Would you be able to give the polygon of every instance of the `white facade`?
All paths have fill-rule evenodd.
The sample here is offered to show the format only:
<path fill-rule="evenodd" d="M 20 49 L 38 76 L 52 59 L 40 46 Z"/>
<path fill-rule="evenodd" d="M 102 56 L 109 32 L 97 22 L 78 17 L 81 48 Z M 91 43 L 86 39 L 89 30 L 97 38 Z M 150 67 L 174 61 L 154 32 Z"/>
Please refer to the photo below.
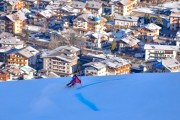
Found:
<path fill-rule="evenodd" d="M 115 20 L 115 25 L 122 26 L 127 26 L 128 27 L 133 26 L 137 26 L 138 22 L 136 21 L 132 22 L 134 21 L 125 21 L 119 20 Z"/>
<path fill-rule="evenodd" d="M 157 59 L 161 59 L 170 58 L 174 58 L 174 60 L 177 56 L 178 47 L 176 46 L 159 45 L 148 45 L 146 44 L 144 48 L 145 50 L 145 60 L 148 61 L 146 60 Z"/>
<path fill-rule="evenodd" d="M 84 72 L 85 74 L 85 76 L 95 75 L 96 76 L 106 76 L 107 74 L 106 67 L 100 68 L 102 69 L 97 69 L 94 67 L 88 66 L 90 67 L 86 67 Z"/>

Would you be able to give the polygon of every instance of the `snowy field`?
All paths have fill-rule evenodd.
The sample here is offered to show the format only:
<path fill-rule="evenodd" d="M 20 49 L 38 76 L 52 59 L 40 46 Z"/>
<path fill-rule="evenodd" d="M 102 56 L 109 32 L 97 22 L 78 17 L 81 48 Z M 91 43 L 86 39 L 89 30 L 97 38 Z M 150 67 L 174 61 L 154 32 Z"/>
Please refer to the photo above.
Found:
<path fill-rule="evenodd" d="M 0 82 L 0 120 L 179 120 L 180 118 L 180 73 L 167 73 L 165 74 L 135 74 L 118 76 L 98 77 L 82 77 L 82 87 L 78 86 L 74 88 L 64 88 L 65 84 L 71 79 L 69 78 L 60 78 L 40 80 L 17 81 L 15 82 Z"/>

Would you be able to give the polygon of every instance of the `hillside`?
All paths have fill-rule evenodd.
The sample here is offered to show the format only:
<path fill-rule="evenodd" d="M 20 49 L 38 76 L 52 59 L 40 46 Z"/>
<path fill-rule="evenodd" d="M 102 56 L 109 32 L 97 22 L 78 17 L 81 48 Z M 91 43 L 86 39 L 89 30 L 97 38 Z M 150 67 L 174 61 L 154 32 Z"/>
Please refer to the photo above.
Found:
<path fill-rule="evenodd" d="M 4 82 L 0 83 L 0 120 L 179 120 L 180 118 L 180 73 L 166 73 L 164 74 L 136 74 L 117 76 L 93 77 L 82 77 L 83 87 L 77 86 L 75 88 L 69 89 L 64 87 L 66 83 L 71 79 L 69 78 L 61 78 L 53 79 L 21 81 L 13 82 Z"/>

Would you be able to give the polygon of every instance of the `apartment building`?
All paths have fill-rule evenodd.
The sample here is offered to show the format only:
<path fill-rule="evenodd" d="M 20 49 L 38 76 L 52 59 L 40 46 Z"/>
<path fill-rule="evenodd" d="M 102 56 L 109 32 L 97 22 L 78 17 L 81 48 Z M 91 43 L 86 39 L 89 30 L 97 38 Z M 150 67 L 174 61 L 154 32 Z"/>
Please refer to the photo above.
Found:
<path fill-rule="evenodd" d="M 162 28 L 157 25 L 153 23 L 149 23 L 151 24 L 148 24 L 135 30 L 134 32 L 134 36 L 138 37 L 139 39 L 145 42 L 149 42 L 157 39 L 159 35 L 159 33 L 160 29 Z"/>
<path fill-rule="evenodd" d="M 139 0 L 123 0 L 119 1 L 115 0 L 113 0 L 109 3 L 113 6 L 111 7 L 112 11 L 112 15 L 116 14 L 119 15 L 126 16 L 131 15 L 132 12 L 134 7 L 137 5 L 138 1 Z"/>
<path fill-rule="evenodd" d="M 107 75 L 115 75 L 128 74 L 130 73 L 130 69 L 131 67 L 130 62 L 124 59 L 117 57 L 114 57 L 107 59 L 103 61 L 100 62 L 104 64 L 105 64 L 107 68 Z"/>
<path fill-rule="evenodd" d="M 95 16 L 101 16 L 102 12 L 102 2 L 94 1 L 88 1 L 87 0 L 86 5 L 85 7 L 87 12 L 89 12 Z"/>
<path fill-rule="evenodd" d="M 174 9 L 176 10 L 173 9 L 170 16 L 170 28 L 171 30 L 176 31 L 180 30 L 180 10 Z"/>
<path fill-rule="evenodd" d="M 170 58 L 174 58 L 174 60 L 177 56 L 177 52 L 179 51 L 179 48 L 176 46 L 160 45 L 155 45 L 145 44 L 144 48 L 145 50 L 145 59 L 146 61 L 154 59 L 152 60 L 156 59 L 154 60 L 161 59 Z"/>
<path fill-rule="evenodd" d="M 77 72 L 78 56 L 77 56 L 79 51 L 81 50 L 77 48 L 72 46 L 61 46 L 53 50 L 47 51 L 44 52 L 41 57 L 43 58 L 43 68 L 44 70 L 49 72 L 53 72 L 61 76 L 67 76 L 71 75 L 76 72 Z"/>
<path fill-rule="evenodd" d="M 6 26 L 5 31 L 8 32 L 15 34 L 21 34 L 22 32 L 23 27 L 25 24 L 26 23 L 26 19 L 27 19 L 25 15 L 22 11 L 19 11 L 13 14 L 10 14 L 5 16 L 4 20 L 6 24 Z"/>
<path fill-rule="evenodd" d="M 85 67 L 84 72 L 85 76 L 103 76 L 107 75 L 106 65 L 102 64 L 104 63 L 98 62 L 92 62 L 82 65 Z"/>
<path fill-rule="evenodd" d="M 24 8 L 24 4 L 23 1 L 19 0 L 2 0 L 4 1 L 0 2 L 0 11 L 8 13 L 11 13 L 12 11 L 16 11 L 21 9 Z"/>
<path fill-rule="evenodd" d="M 115 14 L 114 21 L 115 19 L 115 24 L 116 26 L 129 28 L 133 26 L 137 26 L 138 24 L 139 17 L 131 16 L 122 16 Z"/>
<path fill-rule="evenodd" d="M 102 17 L 95 17 L 89 14 L 83 14 L 77 17 L 77 18 L 73 20 L 73 29 L 80 32 L 81 33 L 85 33 L 89 31 L 98 32 L 105 29 L 105 25 L 106 19 Z"/>
<path fill-rule="evenodd" d="M 20 50 L 15 50 L 8 54 L 7 64 L 8 63 L 10 65 L 24 66 L 28 66 L 35 67 L 38 55 L 39 55 L 39 51 L 30 46 L 29 46 L 27 47 L 26 47 Z"/>

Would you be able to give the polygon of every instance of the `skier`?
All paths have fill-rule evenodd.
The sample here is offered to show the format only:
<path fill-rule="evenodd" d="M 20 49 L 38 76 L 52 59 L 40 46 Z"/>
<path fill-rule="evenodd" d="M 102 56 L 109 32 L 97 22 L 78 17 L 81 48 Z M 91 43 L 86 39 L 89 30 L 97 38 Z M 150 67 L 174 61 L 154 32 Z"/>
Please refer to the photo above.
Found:
<path fill-rule="evenodd" d="M 68 87 L 74 87 L 76 83 L 82 84 L 81 83 L 81 81 L 78 77 L 76 73 L 72 78 L 72 80 L 70 81 L 71 82 L 66 85 Z"/>

